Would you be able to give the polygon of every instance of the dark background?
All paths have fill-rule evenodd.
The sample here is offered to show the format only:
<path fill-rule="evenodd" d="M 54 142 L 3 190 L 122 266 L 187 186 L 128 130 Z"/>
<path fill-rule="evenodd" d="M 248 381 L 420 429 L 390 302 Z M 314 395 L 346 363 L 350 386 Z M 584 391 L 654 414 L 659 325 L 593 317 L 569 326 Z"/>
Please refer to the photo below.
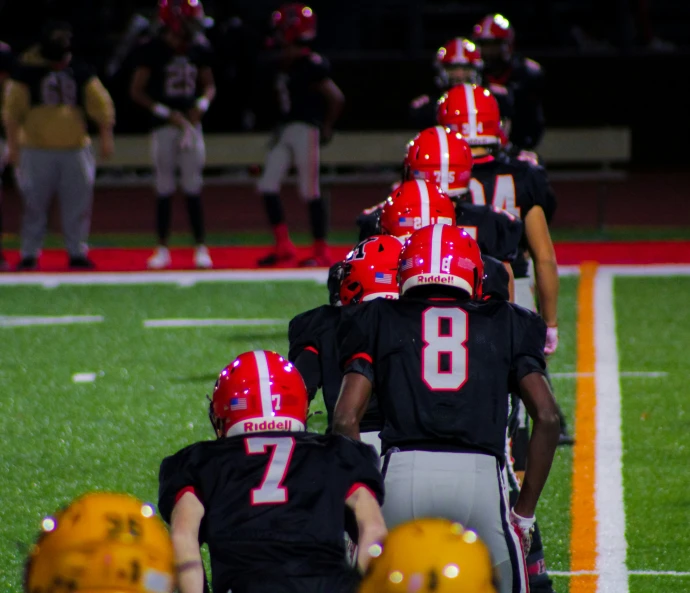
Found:
<path fill-rule="evenodd" d="M 332 63 L 334 79 L 346 94 L 347 106 L 338 128 L 352 130 L 403 129 L 410 127 L 407 117 L 409 100 L 422 93 L 434 91 L 432 62 L 436 49 L 450 37 L 470 34 L 472 25 L 488 12 L 500 11 L 512 22 L 517 34 L 517 50 L 542 63 L 547 81 L 544 105 L 549 127 L 630 126 L 633 134 L 633 165 L 681 165 L 687 163 L 686 146 L 690 130 L 687 87 L 690 68 L 690 1 L 607 0 L 458 2 L 438 0 L 316 0 L 311 3 L 319 19 L 319 37 L 315 45 Z M 0 37 L 20 52 L 37 37 L 42 20 L 52 18 L 70 19 L 75 29 L 76 52 L 98 67 L 118 106 L 117 133 L 145 133 L 148 116 L 130 104 L 126 91 L 129 76 L 126 68 L 113 78 L 105 76 L 105 66 L 133 13 L 155 14 L 156 2 L 125 0 L 0 0 Z M 204 0 L 205 12 L 219 23 L 230 23 L 229 33 L 248 54 L 224 61 L 220 66 L 230 72 L 204 124 L 208 132 L 241 131 L 237 105 L 248 103 L 257 114 L 256 130 L 269 128 L 268 108 L 269 94 L 261 92 L 260 81 L 232 75 L 250 68 L 252 52 L 246 47 L 260 47 L 267 34 L 268 16 L 281 2 L 262 0 Z"/>

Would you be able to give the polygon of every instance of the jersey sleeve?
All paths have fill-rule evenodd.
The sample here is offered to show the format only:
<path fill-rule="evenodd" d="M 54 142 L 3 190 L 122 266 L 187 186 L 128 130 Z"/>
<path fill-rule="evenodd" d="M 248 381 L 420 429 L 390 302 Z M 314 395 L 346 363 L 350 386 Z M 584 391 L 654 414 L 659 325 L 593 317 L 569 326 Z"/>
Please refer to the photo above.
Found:
<path fill-rule="evenodd" d="M 551 222 L 557 206 L 556 197 L 554 192 L 550 184 L 545 167 L 530 165 L 529 188 L 533 198 L 533 204 L 541 207 L 544 211 L 547 223 Z"/>
<path fill-rule="evenodd" d="M 339 306 L 341 304 L 340 297 L 340 287 L 343 276 L 344 264 L 342 261 L 338 261 L 330 267 L 327 280 L 327 287 L 329 295 L 329 305 Z"/>
<path fill-rule="evenodd" d="M 380 459 L 373 447 L 359 441 L 355 441 L 346 437 L 338 436 L 340 446 L 338 450 L 338 471 L 345 477 L 346 499 L 360 487 L 364 487 L 372 493 L 382 506 L 384 498 L 384 486 L 383 479 L 380 469 Z"/>
<path fill-rule="evenodd" d="M 373 362 L 375 354 L 377 332 L 376 327 L 376 319 L 377 299 L 369 302 L 344 308 L 337 331 L 337 341 L 340 346 L 340 367 L 344 374 L 355 372 L 363 375 L 373 383 L 374 379 L 374 369 Z"/>
<path fill-rule="evenodd" d="M 197 50 L 195 58 L 196 63 L 200 68 L 209 67 L 213 66 L 214 58 L 214 54 L 213 49 L 211 45 L 208 41 L 197 43 Z"/>
<path fill-rule="evenodd" d="M 308 80 L 309 84 L 317 84 L 329 78 L 330 78 L 330 65 L 327 59 L 316 53 L 311 53 L 308 59 Z"/>
<path fill-rule="evenodd" d="M 544 350 L 546 334 L 546 324 L 540 316 L 522 307 L 511 305 L 513 313 L 512 332 L 513 340 L 511 370 L 511 377 L 514 382 L 512 387 L 516 390 L 520 382 L 527 374 L 536 373 L 545 374 L 546 364 L 544 354 Z"/>
<path fill-rule="evenodd" d="M 159 474 L 159 494 L 158 507 L 163 519 L 169 523 L 173 508 L 180 497 L 186 491 L 192 491 L 203 503 L 199 478 L 194 466 L 193 459 L 194 444 L 169 457 L 165 458 L 161 464 Z"/>
<path fill-rule="evenodd" d="M 521 220 L 504 210 L 492 210 L 491 218 L 491 222 L 494 229 L 495 244 L 492 248 L 491 255 L 500 261 L 509 262 L 514 261 L 518 254 L 520 241 L 521 241 L 523 230 L 523 224 Z"/>
<path fill-rule="evenodd" d="M 137 47 L 132 54 L 132 62 L 135 67 L 144 67 L 152 70 L 157 67 L 160 61 L 154 42 L 150 41 Z"/>
<path fill-rule="evenodd" d="M 296 316 L 289 322 L 288 335 L 289 346 L 288 359 L 293 363 L 299 354 L 306 349 L 312 351 L 318 355 L 319 351 L 319 342 L 318 338 L 319 330 L 317 318 L 317 313 L 318 309 L 312 309 Z"/>
<path fill-rule="evenodd" d="M 15 66 L 15 60 L 14 55 L 9 45 L 8 45 L 0 41 L 0 72 L 8 73 L 12 72 Z"/>
<path fill-rule="evenodd" d="M 509 284 L 510 278 L 508 272 L 502 262 L 488 255 L 482 255 L 482 259 L 484 263 L 483 294 L 485 299 L 495 299 L 508 301 L 510 297 L 509 292 Z"/>

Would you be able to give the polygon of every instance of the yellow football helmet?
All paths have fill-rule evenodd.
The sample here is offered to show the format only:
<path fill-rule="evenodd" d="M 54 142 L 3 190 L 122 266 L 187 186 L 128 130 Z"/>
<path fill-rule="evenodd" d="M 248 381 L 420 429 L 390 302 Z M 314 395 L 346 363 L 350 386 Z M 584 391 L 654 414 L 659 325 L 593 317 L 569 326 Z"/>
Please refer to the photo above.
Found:
<path fill-rule="evenodd" d="M 164 524 L 156 515 L 152 506 L 126 494 L 88 493 L 77 499 L 54 517 L 46 517 L 42 524 L 43 531 L 31 552 L 26 565 L 24 588 L 26 593 L 45 593 L 59 589 L 76 593 L 172 593 L 176 585 L 172 542 Z"/>
<path fill-rule="evenodd" d="M 422 519 L 405 523 L 392 530 L 383 544 L 371 546 L 368 551 L 372 558 L 367 572 L 358 593 L 498 593 L 497 576 L 493 569 L 489 550 L 473 531 L 464 529 L 460 524 L 444 519 Z"/>

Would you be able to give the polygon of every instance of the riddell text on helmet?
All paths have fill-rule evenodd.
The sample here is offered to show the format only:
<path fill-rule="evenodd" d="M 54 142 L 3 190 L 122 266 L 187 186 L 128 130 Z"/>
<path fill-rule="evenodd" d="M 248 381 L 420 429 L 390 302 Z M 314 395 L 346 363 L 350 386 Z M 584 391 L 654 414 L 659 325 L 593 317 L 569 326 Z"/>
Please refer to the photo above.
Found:
<path fill-rule="evenodd" d="M 276 431 L 291 431 L 294 423 L 290 419 L 282 421 L 264 421 L 260 422 L 250 421 L 243 422 L 245 432 L 259 432 L 275 430 Z"/>
<path fill-rule="evenodd" d="M 440 284 L 454 284 L 454 276 L 436 275 L 419 275 L 417 281 L 421 284 L 427 283 Z"/>

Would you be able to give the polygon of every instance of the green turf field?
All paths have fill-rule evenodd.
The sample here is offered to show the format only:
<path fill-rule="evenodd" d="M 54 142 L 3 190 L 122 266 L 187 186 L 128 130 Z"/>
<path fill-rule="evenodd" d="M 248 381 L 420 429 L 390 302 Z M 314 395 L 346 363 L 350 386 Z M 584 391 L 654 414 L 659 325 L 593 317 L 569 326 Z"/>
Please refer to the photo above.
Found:
<path fill-rule="evenodd" d="M 212 438 L 205 395 L 211 392 L 218 371 L 239 352 L 259 348 L 274 349 L 287 355 L 286 325 L 292 315 L 327 301 L 326 287 L 312 282 L 214 282 L 185 287 L 156 284 L 121 286 L 62 286 L 51 289 L 29 286 L 0 286 L 0 316 L 101 316 L 102 322 L 81 324 L 3 327 L 0 319 L 0 428 L 3 445 L 0 455 L 0 591 L 19 593 L 22 561 L 43 517 L 88 489 L 123 490 L 155 503 L 158 465 L 163 457 L 196 440 Z M 622 379 L 625 499 L 627 510 L 628 567 L 632 570 L 690 571 L 688 539 L 683 536 L 688 506 L 687 493 L 690 407 L 683 388 L 690 377 L 686 353 L 690 345 L 690 319 L 676 310 L 690 299 L 690 278 L 642 279 L 627 278 L 615 280 L 621 370 L 669 372 L 664 378 L 626 378 Z M 539 511 L 548 567 L 556 571 L 569 572 L 569 516 L 572 450 L 560 448 Z M 560 312 L 560 347 L 551 362 L 555 391 L 568 417 L 572 420 L 575 380 L 558 374 L 575 372 L 575 330 L 577 278 L 562 278 Z M 244 327 L 145 328 L 144 321 L 182 318 L 274 319 L 276 324 Z M 631 592 L 690 591 L 690 578 L 632 576 Z M 96 373 L 93 383 L 73 383 L 76 373 Z M 555 577 L 557 593 L 568 591 L 568 577 Z M 674 309 L 647 306 L 651 302 L 675 303 Z"/>

